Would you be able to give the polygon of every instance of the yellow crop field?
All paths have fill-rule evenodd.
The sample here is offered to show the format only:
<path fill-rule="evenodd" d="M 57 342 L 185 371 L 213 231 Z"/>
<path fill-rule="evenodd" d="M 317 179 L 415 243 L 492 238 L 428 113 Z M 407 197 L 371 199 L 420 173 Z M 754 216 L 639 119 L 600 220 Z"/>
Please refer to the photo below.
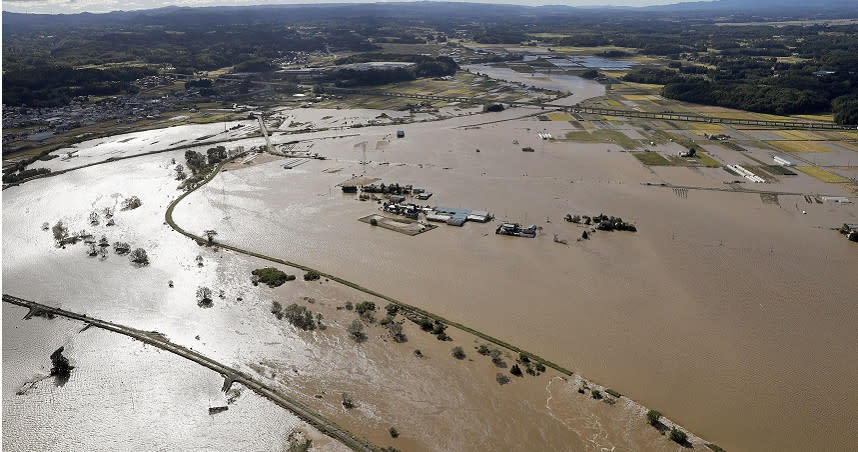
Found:
<path fill-rule="evenodd" d="M 643 101 L 650 100 L 654 97 L 650 95 L 646 95 L 628 94 L 630 95 L 626 95 L 622 96 L 627 100 L 634 101 Z"/>
<path fill-rule="evenodd" d="M 793 130 L 789 132 L 803 140 L 824 140 L 824 137 L 814 132 L 802 130 Z"/>
<path fill-rule="evenodd" d="M 724 126 L 719 124 L 703 123 L 694 123 L 692 127 L 696 130 L 707 131 L 721 131 L 726 130 Z"/>
<path fill-rule="evenodd" d="M 819 121 L 833 121 L 833 114 L 822 114 L 812 115 L 795 115 L 795 117 L 808 120 Z"/>
<path fill-rule="evenodd" d="M 624 105 L 620 102 L 616 100 L 612 99 L 606 99 L 605 101 L 608 105 L 613 106 L 621 106 Z"/>
<path fill-rule="evenodd" d="M 721 111 L 712 114 L 712 116 L 725 118 L 732 119 L 758 119 L 753 113 L 742 112 L 738 111 Z"/>
<path fill-rule="evenodd" d="M 767 141 L 767 143 L 779 149 L 790 152 L 796 152 L 800 153 L 805 152 L 832 152 L 832 150 L 823 146 L 823 142 L 815 141 Z"/>
<path fill-rule="evenodd" d="M 563 112 L 553 112 L 555 113 L 550 113 L 546 116 L 553 121 L 568 121 L 574 118 L 569 113 Z"/>
<path fill-rule="evenodd" d="M 796 166 L 794 168 L 819 180 L 830 183 L 847 183 L 851 181 L 844 177 L 819 167 L 807 166 Z"/>

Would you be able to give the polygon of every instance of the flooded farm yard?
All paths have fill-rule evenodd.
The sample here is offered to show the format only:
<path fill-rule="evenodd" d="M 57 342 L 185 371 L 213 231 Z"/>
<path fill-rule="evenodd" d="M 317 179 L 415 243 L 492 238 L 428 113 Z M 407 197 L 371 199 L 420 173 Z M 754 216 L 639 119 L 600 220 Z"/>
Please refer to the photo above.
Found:
<path fill-rule="evenodd" d="M 858 262 L 853 248 L 829 228 L 858 217 L 854 205 L 808 204 L 799 196 L 781 196 L 779 205 L 765 204 L 755 193 L 689 190 L 684 197 L 669 188 L 640 184 L 664 182 L 718 188 L 731 178 L 721 169 L 645 166 L 616 144 L 559 140 L 577 127 L 565 121 L 539 121 L 533 109 L 511 109 L 496 115 L 353 130 L 273 137 L 275 142 L 337 136 L 313 142 L 312 151 L 328 157 L 285 170 L 283 159 L 267 156 L 248 165 L 232 164 L 176 206 L 172 219 L 194 235 L 216 229 L 217 241 L 311 266 L 513 343 L 576 372 L 572 378 L 550 369 L 499 386 L 495 375 L 510 373 L 476 351 L 485 342 L 452 327 L 445 342 L 398 315 L 409 342 L 397 344 L 380 322 L 386 302 L 332 281 L 302 281 L 300 269 L 276 266 L 299 278 L 274 289 L 250 284 L 250 271 L 272 263 L 194 243 L 163 223 L 167 205 L 178 196 L 170 159 L 182 162 L 184 150 L 102 164 L 4 190 L 3 292 L 166 335 L 171 340 L 262 378 L 373 443 L 409 450 L 494 450 L 518 443 L 534 450 L 672 450 L 671 443 L 644 422 L 645 407 L 659 409 L 673 421 L 728 450 L 803 450 L 823 446 L 839 450 L 856 441 L 850 422 L 856 391 L 810 391 L 806 381 L 824 388 L 850 388 L 858 367 L 855 357 L 856 283 L 850 271 Z M 418 203 L 493 212 L 497 219 L 540 225 L 543 229 L 535 240 L 496 236 L 493 223 L 439 227 L 411 237 L 358 220 L 379 213 L 379 205 L 342 192 L 338 184 L 365 172 L 367 177 L 427 188 L 433 198 Z M 11 345 L 4 334 L 4 356 L 19 356 L 29 373 L 4 376 L 5 409 L 34 410 L 13 394 L 68 337 L 71 323 L 61 319 L 20 321 L 24 311 L 4 304 L 4 317 L 27 338 L 42 334 L 58 335 L 43 351 Z M 76 230 L 83 228 L 147 249 L 151 265 L 137 269 L 123 256 L 87 257 L 83 243 L 60 250 L 40 224 L 62 220 Z M 199 431 L 212 428 L 203 398 L 220 394 L 217 374 L 197 369 L 193 389 L 183 389 L 179 407 L 204 413 L 186 421 Z M 588 240 L 576 241 L 585 228 L 562 220 L 567 215 L 617 215 L 637 225 L 639 232 L 597 232 Z M 273 300 L 285 306 L 295 303 L 323 316 L 324 330 L 302 331 L 270 313 Z M 245 389 L 237 403 L 271 405 L 249 417 L 260 432 L 246 441 L 268 441 L 267 419 L 278 415 L 299 429 L 297 419 Z M 368 300 L 378 305 L 377 322 L 367 322 L 367 341 L 355 344 L 346 329 L 359 315 L 345 306 Z M 142 207 L 115 213 L 116 226 L 88 226 L 89 212 L 117 205 L 132 195 L 140 196 Z M 209 310 L 197 306 L 194 293 L 200 285 L 224 292 Z M 132 342 L 122 353 L 153 353 L 152 362 L 181 360 Z M 610 404 L 592 398 L 593 390 L 608 387 L 627 395 Z M 105 360 L 96 343 L 68 350 L 88 351 L 72 358 Z M 250 442 L 236 449 L 259 450 L 281 442 Z M 500 358 L 510 367 L 520 358 L 506 351 Z M 75 344 L 87 335 L 110 336 L 93 328 L 81 334 Z M 455 345 L 464 349 L 463 361 L 450 356 Z M 88 381 L 89 370 L 62 387 Z M 343 392 L 355 400 L 355 408 L 343 407 Z M 817 421 L 808 426 L 801 414 L 813 413 Z M 783 181 L 782 190 L 808 188 Z M 551 133 L 557 140 L 541 140 L 536 133 Z M 314 445 L 337 446 L 322 436 Z M 402 435 L 394 440 L 388 431 L 393 425 Z M 814 188 L 836 191 L 832 183 Z M 117 361 L 134 359 L 117 352 Z M 691 436 L 697 450 L 703 441 Z"/>

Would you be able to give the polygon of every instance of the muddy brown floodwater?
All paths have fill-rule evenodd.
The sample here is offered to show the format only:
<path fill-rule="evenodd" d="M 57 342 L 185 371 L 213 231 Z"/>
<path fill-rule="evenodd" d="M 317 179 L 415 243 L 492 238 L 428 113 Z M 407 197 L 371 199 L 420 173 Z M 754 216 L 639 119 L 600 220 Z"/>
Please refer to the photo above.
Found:
<path fill-rule="evenodd" d="M 231 167 L 177 206 L 174 221 L 193 233 L 216 228 L 217 240 L 315 267 L 496 336 L 576 371 L 571 379 L 550 371 L 497 385 L 496 373 L 511 374 L 475 352 L 476 338 L 451 328 L 452 342 L 439 341 L 405 320 L 406 344 L 396 344 L 378 323 L 367 326 L 368 341 L 355 344 L 345 330 L 357 314 L 337 307 L 373 298 L 332 282 L 291 281 L 276 289 L 251 286 L 249 272 L 270 262 L 195 245 L 162 222 L 168 203 L 178 195 L 170 159 L 182 160 L 182 151 L 118 161 L 28 183 L 3 191 L 3 287 L 8 293 L 145 330 L 157 330 L 179 344 L 257 375 L 362 437 L 405 450 L 497 450 L 511 447 L 539 450 L 674 450 L 678 447 L 643 422 L 645 407 L 658 409 L 690 431 L 729 450 L 847 450 L 858 442 L 856 424 L 858 357 L 857 248 L 829 228 L 858 221 L 856 205 L 807 204 L 802 196 L 780 196 L 779 205 L 763 203 L 758 194 L 689 190 L 686 196 L 640 182 L 668 182 L 722 189 L 732 177 L 720 169 L 648 168 L 615 145 L 540 140 L 537 131 L 560 137 L 573 127 L 565 121 L 509 120 L 541 110 L 513 109 L 499 113 L 428 123 L 360 129 L 357 136 L 314 140 L 312 150 L 330 158 L 283 169 L 284 160 L 268 157 Z M 494 223 L 440 227 L 412 237 L 357 221 L 378 212 L 379 205 L 342 194 L 337 184 L 365 171 L 367 177 L 423 187 L 434 194 L 427 204 L 492 211 L 499 218 L 544 227 L 537 239 L 495 236 Z M 135 269 L 123 255 L 89 259 L 82 244 L 59 249 L 39 224 L 57 221 L 148 249 L 151 265 Z M 31 393 L 59 401 L 41 414 L 45 420 L 60 419 L 66 407 L 100 384 L 110 394 L 127 394 L 120 379 L 105 377 L 93 382 L 75 378 L 60 391 Z M 32 374 L 4 373 L 4 430 L 26 432 L 25 420 L 38 406 L 13 394 Z M 598 232 L 588 241 L 576 242 L 583 229 L 561 219 L 566 214 L 614 214 L 638 225 L 638 233 Z M 270 314 L 271 301 L 296 303 L 324 316 L 325 330 L 301 331 Z M 218 377 L 202 374 L 165 418 L 181 420 L 183 410 L 207 409 L 206 391 L 219 392 Z M 10 355 L 25 369 L 37 369 L 45 354 L 20 345 L 43 334 L 21 328 L 21 335 L 4 336 L 4 365 Z M 769 186 L 784 191 L 846 194 L 842 187 L 800 175 Z M 116 212 L 116 226 L 88 225 L 89 212 L 115 206 L 133 194 L 144 200 L 139 209 Z M 595 389 L 611 388 L 627 395 L 612 405 L 593 399 L 577 372 Z M 223 293 L 210 309 L 198 309 L 193 294 L 203 284 Z M 248 419 L 260 426 L 278 414 L 249 406 Z M 348 134 L 333 131 L 273 137 L 276 142 Z M 77 366 L 98 348 L 94 347 L 66 348 Z M 5 318 L 4 324 L 28 326 L 63 323 L 38 319 L 20 322 Z M 258 450 L 260 442 L 229 443 L 226 433 L 218 439 L 243 450 Z M 341 404 L 343 391 L 352 395 L 358 406 L 348 411 Z M 453 346 L 462 346 L 468 358 L 459 362 L 449 354 Z M 66 342 L 63 332 L 44 349 L 50 352 Z M 136 416 L 127 406 L 117 410 L 118 421 Z M 103 152 L 133 152 L 129 142 Z M 199 434 L 170 444 L 190 444 L 206 434 Z M 250 138 L 234 145 L 259 145 L 262 139 Z M 188 366 L 169 364 L 167 376 Z M 389 426 L 396 426 L 402 436 L 390 439 Z M 363 141 L 370 164 L 361 166 Z M 148 142 L 169 142 L 150 132 Z M 626 124 L 630 136 L 644 132 Z M 725 150 L 715 157 L 737 158 Z M 569 245 L 553 243 L 554 233 Z M 502 357 L 510 367 L 516 356 Z"/>
<path fill-rule="evenodd" d="M 314 266 L 522 346 L 631 396 L 728 450 L 774 450 L 847 449 L 858 441 L 855 417 L 858 400 L 854 377 L 858 372 L 857 248 L 828 228 L 856 220 L 856 205 L 802 204 L 802 197 L 781 196 L 781 206 L 764 204 L 757 194 L 690 190 L 686 199 L 665 188 L 641 186 L 641 182 L 675 182 L 720 187 L 731 177 L 722 170 L 675 168 L 651 171 L 614 145 L 540 141 L 537 130 L 562 136 L 569 123 L 537 121 L 533 118 L 461 129 L 462 120 L 403 126 L 407 136 L 378 149 L 372 140 L 382 140 L 391 130 L 364 130 L 361 136 L 318 142 L 313 150 L 331 158 L 286 171 L 277 161 L 226 172 L 177 206 L 175 221 L 193 232 L 215 227 L 222 241 Z M 493 224 L 468 223 L 462 228 L 443 226 L 413 237 L 361 223 L 358 218 L 377 212 L 378 205 L 341 193 L 337 184 L 363 171 L 358 143 L 368 141 L 366 176 L 423 187 L 434 193 L 429 204 L 491 211 L 500 219 L 543 225 L 543 233 L 533 240 L 495 236 Z M 603 214 L 622 216 L 638 225 L 639 233 L 596 233 L 591 241 L 575 242 L 583 229 L 562 220 L 563 214 Z M 553 233 L 570 240 L 569 247 L 552 242 Z M 826 184 L 831 193 L 843 193 L 836 185 Z M 533 146 L 535 153 L 521 153 L 522 146 Z"/>

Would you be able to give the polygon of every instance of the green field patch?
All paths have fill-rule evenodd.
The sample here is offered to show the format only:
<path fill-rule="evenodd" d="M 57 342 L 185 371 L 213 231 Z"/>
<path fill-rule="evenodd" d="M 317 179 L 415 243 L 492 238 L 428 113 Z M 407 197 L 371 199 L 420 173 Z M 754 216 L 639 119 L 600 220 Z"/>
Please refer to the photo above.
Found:
<path fill-rule="evenodd" d="M 674 166 L 675 163 L 667 159 L 658 153 L 654 152 L 632 152 L 632 155 L 645 165 L 652 166 Z"/>
<path fill-rule="evenodd" d="M 700 164 L 707 167 L 716 168 L 721 166 L 721 164 L 706 153 L 702 151 L 697 151 L 697 155 L 699 159 Z"/>
<path fill-rule="evenodd" d="M 632 150 L 640 147 L 641 143 L 630 138 L 621 132 L 612 130 L 593 130 L 592 132 L 580 131 L 567 132 L 565 139 L 569 141 L 586 142 L 603 142 L 616 144 L 627 150 Z"/>

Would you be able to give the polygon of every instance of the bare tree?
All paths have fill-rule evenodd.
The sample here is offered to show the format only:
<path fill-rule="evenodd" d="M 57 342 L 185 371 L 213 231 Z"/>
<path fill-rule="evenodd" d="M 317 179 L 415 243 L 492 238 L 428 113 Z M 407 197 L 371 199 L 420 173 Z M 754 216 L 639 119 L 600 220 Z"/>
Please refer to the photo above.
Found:
<path fill-rule="evenodd" d="M 44 222 L 41 227 L 43 231 L 46 231 L 50 229 L 50 226 L 48 222 Z"/>
<path fill-rule="evenodd" d="M 96 211 L 92 211 L 89 215 L 89 221 L 91 226 L 95 226 L 99 224 L 99 216 L 97 212 Z"/>
<path fill-rule="evenodd" d="M 206 230 L 204 233 L 207 238 L 208 244 L 211 245 L 214 243 L 214 238 L 217 234 L 218 233 L 214 230 Z"/>

